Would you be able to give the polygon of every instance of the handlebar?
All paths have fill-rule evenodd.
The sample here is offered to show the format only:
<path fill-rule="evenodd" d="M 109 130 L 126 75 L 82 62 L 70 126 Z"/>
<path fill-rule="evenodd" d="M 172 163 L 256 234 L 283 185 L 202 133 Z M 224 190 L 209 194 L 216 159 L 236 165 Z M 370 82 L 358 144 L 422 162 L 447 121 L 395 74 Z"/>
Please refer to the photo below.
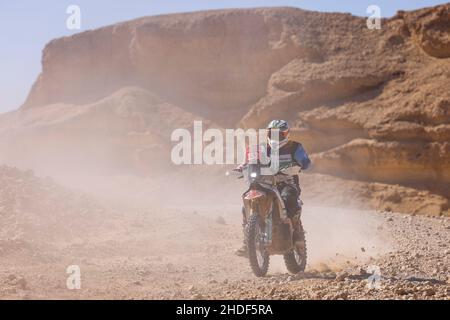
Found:
<path fill-rule="evenodd" d="M 239 178 L 239 179 L 243 178 L 244 174 L 245 166 L 243 166 L 234 169 L 230 171 L 226 171 L 226 176 L 235 176 Z M 283 170 L 289 169 L 293 167 L 287 167 L 289 168 L 284 168 L 284 169 L 279 171 L 279 174 L 283 174 Z M 302 171 L 301 167 L 298 167 L 298 171 L 297 174 L 301 173 Z"/>
<path fill-rule="evenodd" d="M 232 169 L 234 170 L 228 171 L 227 170 L 226 175 L 229 176 L 235 176 L 239 178 L 242 178 L 243 176 L 243 174 L 242 170 L 236 169 Z"/>

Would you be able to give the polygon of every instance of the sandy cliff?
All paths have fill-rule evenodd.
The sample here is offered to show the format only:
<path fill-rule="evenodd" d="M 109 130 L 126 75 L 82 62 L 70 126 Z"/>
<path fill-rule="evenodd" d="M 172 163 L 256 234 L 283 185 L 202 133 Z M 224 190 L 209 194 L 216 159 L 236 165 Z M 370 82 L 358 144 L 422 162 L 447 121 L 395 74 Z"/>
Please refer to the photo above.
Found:
<path fill-rule="evenodd" d="M 347 14 L 309 12 L 292 8 L 229 10 L 147 17 L 51 41 L 44 49 L 42 61 L 43 69 L 21 110 L 0 117 L 0 145 L 3 150 L 0 161 L 32 167 L 34 163 L 59 163 L 68 168 L 75 168 L 80 162 L 91 168 L 110 166 L 126 173 L 159 161 L 162 169 L 170 160 L 170 132 L 175 128 L 191 126 L 194 119 L 204 119 L 208 124 L 223 127 L 262 127 L 271 118 L 287 118 L 296 129 L 292 138 L 300 140 L 313 155 L 314 172 L 343 178 L 334 182 L 343 188 L 346 181 L 364 191 L 361 195 L 372 199 L 375 207 L 392 206 L 397 210 L 409 210 L 427 198 L 434 203 L 416 213 L 448 214 L 450 189 L 450 4 L 409 12 L 400 12 L 392 18 L 383 20 L 381 30 L 367 30 L 365 19 Z"/>

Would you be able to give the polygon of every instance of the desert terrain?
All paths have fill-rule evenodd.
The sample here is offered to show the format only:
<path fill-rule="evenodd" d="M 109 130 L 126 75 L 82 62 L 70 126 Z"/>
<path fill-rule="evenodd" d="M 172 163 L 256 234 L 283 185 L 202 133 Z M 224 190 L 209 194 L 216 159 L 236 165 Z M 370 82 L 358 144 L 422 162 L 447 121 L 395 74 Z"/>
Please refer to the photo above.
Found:
<path fill-rule="evenodd" d="M 426 217 L 387 212 L 333 208 L 307 204 L 304 209 L 303 218 L 307 236 L 309 262 L 305 273 L 289 276 L 280 257 L 273 257 L 268 276 L 258 279 L 252 274 L 247 259 L 235 256 L 233 251 L 242 244 L 240 204 L 207 199 L 202 205 L 176 204 L 161 207 L 134 194 L 127 199 L 113 200 L 62 187 L 49 178 L 37 178 L 31 173 L 8 167 L 0 167 L 0 174 L 2 199 L 0 206 L 2 231 L 0 239 L 1 268 L 0 275 L 0 298 L 5 299 L 450 299 L 450 285 L 448 281 L 450 221 L 447 217 Z M 72 265 L 79 266 L 81 273 L 81 289 L 69 290 L 66 285 L 68 275 L 65 270 Z M 380 267 L 379 287 L 368 287 L 370 266 Z"/>
<path fill-rule="evenodd" d="M 146 17 L 53 40 L 42 51 L 42 70 L 23 105 L 13 112 L 0 114 L 0 299 L 450 299 L 450 22 L 450 5 L 399 13 L 382 21 L 382 30 L 367 30 L 365 18 L 339 13 L 320 13 L 291 8 L 235 9 Z M 313 168 L 301 174 L 303 214 L 308 250 L 307 272 L 289 276 L 279 256 L 272 259 L 268 277 L 255 278 L 246 259 L 233 255 L 242 242 L 240 196 L 245 189 L 244 183 L 224 175 L 229 166 L 173 165 L 171 158 L 171 133 L 178 128 L 192 129 L 193 121 L 202 121 L 205 128 L 262 128 L 273 118 L 286 118 L 292 126 L 291 139 L 301 141 L 312 157 Z M 74 265 L 81 267 L 81 289 L 67 289 L 68 267 Z M 374 268 L 378 270 L 375 287 L 368 287 Z"/>

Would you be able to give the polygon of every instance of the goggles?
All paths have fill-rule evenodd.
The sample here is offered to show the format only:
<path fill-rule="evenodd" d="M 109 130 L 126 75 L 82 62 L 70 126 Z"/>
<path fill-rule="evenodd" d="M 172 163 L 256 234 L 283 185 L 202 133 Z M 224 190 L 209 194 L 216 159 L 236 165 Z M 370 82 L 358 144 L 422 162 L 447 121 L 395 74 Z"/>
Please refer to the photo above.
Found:
<path fill-rule="evenodd" d="M 270 140 L 272 137 L 272 130 L 278 130 L 279 138 L 280 142 L 281 141 L 287 138 L 289 134 L 289 130 L 282 131 L 278 129 L 267 129 L 267 136 Z"/>

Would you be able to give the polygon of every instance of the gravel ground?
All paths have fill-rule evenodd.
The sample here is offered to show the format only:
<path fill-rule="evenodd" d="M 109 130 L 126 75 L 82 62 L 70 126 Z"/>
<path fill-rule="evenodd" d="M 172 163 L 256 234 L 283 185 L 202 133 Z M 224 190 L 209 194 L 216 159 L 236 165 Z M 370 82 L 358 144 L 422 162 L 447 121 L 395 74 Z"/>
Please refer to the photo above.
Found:
<path fill-rule="evenodd" d="M 305 273 L 290 276 L 280 259 L 272 258 L 268 276 L 257 279 L 251 272 L 247 259 L 235 256 L 233 252 L 242 242 L 240 203 L 230 206 L 222 205 L 160 208 L 144 205 L 117 204 L 59 186 L 50 179 L 37 178 L 31 173 L 0 166 L 0 299 L 446 299 L 450 299 L 450 218 L 405 215 L 394 213 L 305 206 L 303 214 L 308 250 L 308 265 Z M 81 271 L 81 290 L 70 290 L 67 286 L 67 266 L 78 265 Z"/>
<path fill-rule="evenodd" d="M 432 218 L 397 214 L 395 213 L 383 212 L 374 214 L 380 217 L 379 231 L 391 236 L 393 240 L 393 250 L 365 264 L 355 265 L 337 272 L 329 270 L 322 272 L 312 269 L 307 270 L 305 274 L 293 275 L 285 274 L 258 279 L 251 279 L 220 284 L 215 290 L 208 290 L 207 298 L 244 299 L 409 299 L 450 299 L 450 256 L 449 252 L 450 234 L 450 219 L 442 217 L 438 218 Z M 368 270 L 369 265 L 378 267 L 379 272 Z"/>

